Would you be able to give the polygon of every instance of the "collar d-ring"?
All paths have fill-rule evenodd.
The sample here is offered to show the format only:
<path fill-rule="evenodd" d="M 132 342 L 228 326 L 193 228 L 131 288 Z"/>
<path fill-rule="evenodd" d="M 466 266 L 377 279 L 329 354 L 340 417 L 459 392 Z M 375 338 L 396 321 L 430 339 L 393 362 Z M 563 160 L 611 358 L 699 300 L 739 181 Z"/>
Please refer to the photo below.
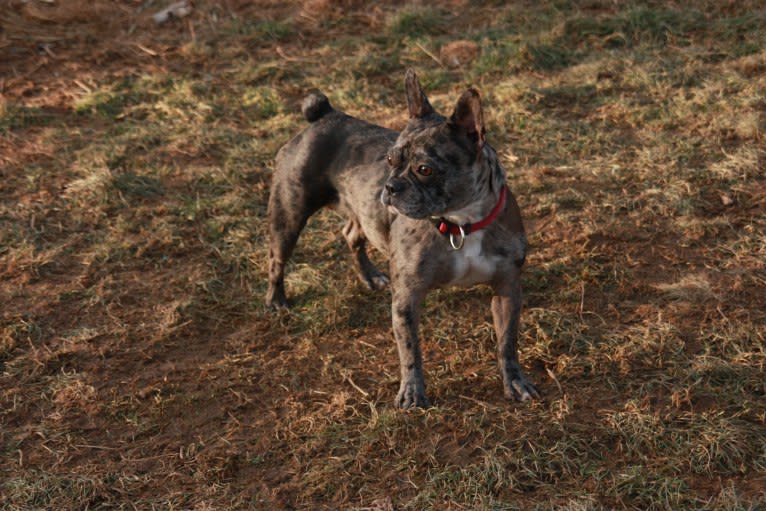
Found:
<path fill-rule="evenodd" d="M 461 225 L 450 221 L 443 217 L 432 217 L 432 221 L 439 233 L 445 236 L 449 236 L 450 244 L 454 250 L 459 250 L 463 247 L 466 236 L 471 233 L 486 228 L 498 217 L 506 203 L 506 196 L 510 193 L 505 185 L 500 189 L 500 195 L 496 204 L 492 210 L 486 217 L 479 221 L 474 223 L 468 223 Z M 458 235 L 461 237 L 456 241 Z"/>
<path fill-rule="evenodd" d="M 461 225 L 458 225 L 460 233 L 459 243 L 455 243 L 455 235 L 451 233 L 449 235 L 450 244 L 454 250 L 459 250 L 463 247 L 466 235 L 464 229 Z"/>

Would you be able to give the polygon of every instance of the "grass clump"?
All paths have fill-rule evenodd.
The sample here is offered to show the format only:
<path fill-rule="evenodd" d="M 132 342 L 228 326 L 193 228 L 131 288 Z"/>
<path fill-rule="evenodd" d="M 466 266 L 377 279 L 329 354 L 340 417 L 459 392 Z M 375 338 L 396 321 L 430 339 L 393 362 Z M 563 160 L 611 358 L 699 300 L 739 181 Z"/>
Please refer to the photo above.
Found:
<path fill-rule="evenodd" d="M 136 198 L 150 198 L 162 195 L 163 191 L 162 184 L 160 180 L 152 176 L 138 175 L 132 172 L 124 172 L 114 177 L 112 183 L 118 192 L 125 196 Z"/>
<path fill-rule="evenodd" d="M 242 104 L 253 117 L 258 120 L 265 119 L 275 116 L 280 112 L 281 101 L 271 88 L 261 87 L 247 89 L 242 96 Z"/>
<path fill-rule="evenodd" d="M 55 113 L 39 107 L 34 107 L 16 104 L 4 104 L 0 103 L 0 135 L 7 134 L 15 130 L 34 127 L 43 127 L 49 125 L 56 118 Z"/>
<path fill-rule="evenodd" d="M 262 20 L 238 19 L 230 25 L 229 30 L 234 34 L 258 41 L 262 44 L 269 42 L 283 41 L 295 35 L 295 29 L 289 22 L 278 20 Z"/>
<path fill-rule="evenodd" d="M 447 17 L 445 13 L 438 8 L 430 7 L 403 7 L 390 15 L 387 21 L 387 28 L 391 35 L 402 37 L 411 37 L 415 38 L 425 36 L 436 36 L 443 32 L 446 27 Z"/>
<path fill-rule="evenodd" d="M 519 43 L 513 40 L 496 40 L 494 41 L 484 40 L 481 45 L 482 50 L 480 55 L 473 65 L 473 74 L 478 78 L 486 75 L 490 73 L 501 73 L 508 72 L 512 67 L 520 51 L 520 47 Z"/>
<path fill-rule="evenodd" d="M 541 71 L 552 71 L 563 68 L 571 64 L 574 59 L 573 53 L 563 46 L 550 44 L 527 44 L 521 48 L 518 58 L 522 66 Z"/>
<path fill-rule="evenodd" d="M 612 16 L 592 17 L 578 17 L 568 20 L 563 27 L 563 38 L 576 44 L 594 39 L 603 41 L 606 46 L 616 46 L 646 44 L 665 44 L 670 41 L 687 43 L 695 32 L 707 30 L 709 23 L 699 10 L 685 10 L 665 9 L 645 6 L 631 8 Z"/>

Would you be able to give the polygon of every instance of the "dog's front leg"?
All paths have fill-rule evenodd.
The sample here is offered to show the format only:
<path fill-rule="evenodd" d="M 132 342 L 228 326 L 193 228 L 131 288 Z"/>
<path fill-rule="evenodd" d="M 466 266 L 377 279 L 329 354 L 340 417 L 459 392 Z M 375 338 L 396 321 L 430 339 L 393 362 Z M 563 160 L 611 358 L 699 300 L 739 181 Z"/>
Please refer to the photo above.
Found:
<path fill-rule="evenodd" d="M 518 337 L 519 321 L 522 305 L 522 297 L 518 271 L 517 269 L 509 283 L 495 288 L 495 294 L 492 298 L 491 307 L 496 334 L 498 338 L 498 362 L 503 381 L 504 393 L 507 398 L 522 401 L 540 397 L 538 390 L 523 374 L 518 359 L 517 343 Z"/>
<path fill-rule="evenodd" d="M 422 360 L 418 336 L 419 310 L 422 298 L 419 294 L 406 291 L 394 290 L 392 304 L 392 323 L 400 361 L 401 377 L 400 387 L 395 403 L 397 407 L 404 409 L 415 407 L 430 407 L 430 402 L 426 396 L 422 365 Z"/>

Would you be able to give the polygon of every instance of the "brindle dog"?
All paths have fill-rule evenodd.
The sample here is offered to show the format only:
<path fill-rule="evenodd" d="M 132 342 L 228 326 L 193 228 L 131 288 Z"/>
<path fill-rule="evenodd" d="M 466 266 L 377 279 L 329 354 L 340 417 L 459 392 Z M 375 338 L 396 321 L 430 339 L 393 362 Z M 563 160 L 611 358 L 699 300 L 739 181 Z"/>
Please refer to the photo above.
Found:
<path fill-rule="evenodd" d="M 498 360 L 506 397 L 524 400 L 540 397 L 536 388 L 523 374 L 516 354 L 521 303 L 520 271 L 526 255 L 527 242 L 518 206 L 506 183 L 506 174 L 494 150 L 486 141 L 480 96 L 474 88 L 462 93 L 449 119 L 435 112 L 411 69 L 404 78 L 410 120 L 401 133 L 359 120 L 334 109 L 324 95 L 315 91 L 304 100 L 303 113 L 310 125 L 281 148 L 277 156 L 268 209 L 270 226 L 269 281 L 266 303 L 277 308 L 288 307 L 284 289 L 284 267 L 308 218 L 323 206 L 332 206 L 349 219 L 342 231 L 353 254 L 361 281 L 371 288 L 382 288 L 389 284 L 389 277 L 374 266 L 365 252 L 367 241 L 389 258 L 393 329 L 400 359 L 401 383 L 395 404 L 401 408 L 430 406 L 426 396 L 418 334 L 420 307 L 428 291 L 441 286 L 487 284 L 493 289 L 491 308 L 498 341 Z"/>

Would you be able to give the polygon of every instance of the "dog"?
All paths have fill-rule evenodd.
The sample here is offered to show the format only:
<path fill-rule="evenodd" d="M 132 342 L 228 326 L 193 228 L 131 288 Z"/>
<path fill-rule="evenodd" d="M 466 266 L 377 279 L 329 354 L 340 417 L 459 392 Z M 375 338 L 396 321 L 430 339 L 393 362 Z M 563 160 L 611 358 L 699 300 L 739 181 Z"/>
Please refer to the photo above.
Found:
<path fill-rule="evenodd" d="M 266 304 L 277 309 L 288 307 L 283 281 L 285 266 L 309 217 L 322 207 L 329 206 L 349 218 L 342 231 L 355 260 L 360 280 L 372 290 L 391 286 L 392 302 L 392 323 L 400 360 L 401 380 L 395 403 L 401 409 L 431 406 L 426 394 L 418 332 L 420 308 L 429 290 L 443 286 L 487 284 L 492 288 L 491 310 L 497 338 L 498 362 L 506 398 L 523 401 L 541 397 L 536 387 L 524 375 L 518 360 L 517 343 L 522 300 L 520 274 L 527 253 L 527 241 L 517 201 L 506 185 L 506 174 L 493 148 L 486 141 L 480 94 L 471 87 L 461 95 L 449 119 L 437 113 L 429 102 L 412 68 L 404 75 L 409 121 L 401 133 L 359 120 L 333 108 L 325 95 L 315 90 L 304 99 L 301 111 L 310 125 L 281 148 L 276 157 L 268 207 L 270 234 Z M 390 277 L 375 267 L 367 256 L 367 242 L 388 257 Z"/>

